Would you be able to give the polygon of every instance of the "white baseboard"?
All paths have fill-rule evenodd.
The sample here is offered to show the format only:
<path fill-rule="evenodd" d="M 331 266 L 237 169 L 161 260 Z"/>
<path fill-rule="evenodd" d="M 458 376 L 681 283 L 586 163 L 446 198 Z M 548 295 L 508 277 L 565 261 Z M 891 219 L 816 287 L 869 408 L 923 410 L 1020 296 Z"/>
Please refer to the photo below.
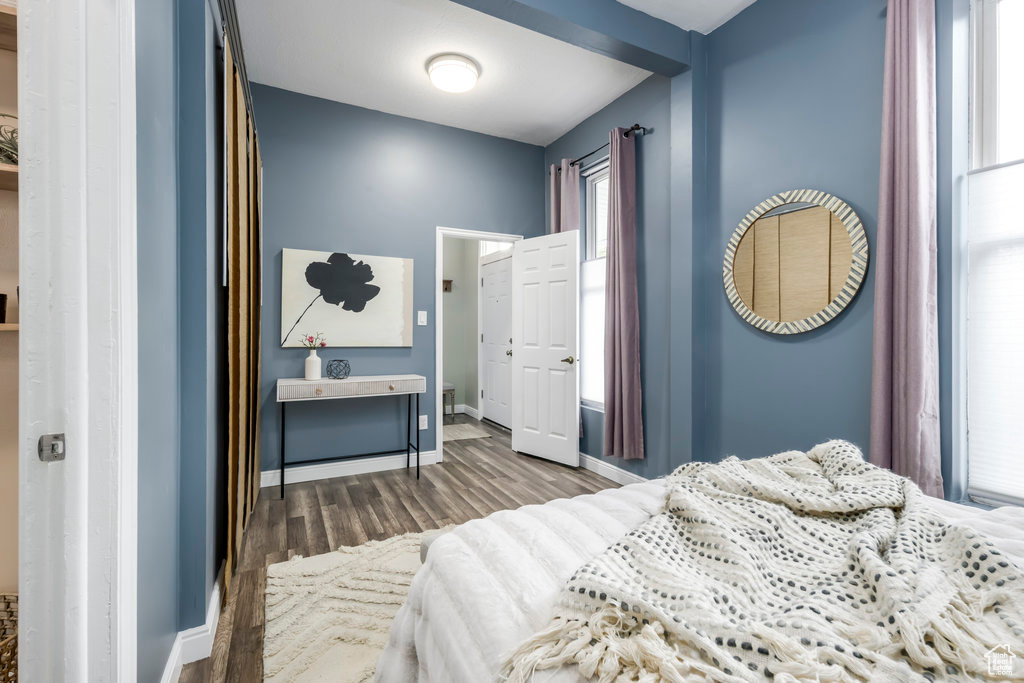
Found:
<path fill-rule="evenodd" d="M 478 408 L 463 404 L 455 404 L 455 414 L 465 414 L 477 420 L 481 419 L 481 414 Z"/>
<path fill-rule="evenodd" d="M 390 455 L 344 460 L 328 463 L 314 464 L 287 468 L 285 472 L 285 483 L 289 484 L 331 478 L 406 468 L 406 454 L 402 452 Z M 280 469 L 261 471 L 261 487 L 276 486 L 280 484 Z M 435 451 L 422 451 L 420 457 L 420 465 L 434 464 L 441 461 Z M 412 453 L 411 464 L 415 466 L 416 454 Z"/>
<path fill-rule="evenodd" d="M 599 458 L 580 453 L 580 464 L 583 468 L 593 472 L 622 485 L 625 485 L 647 481 L 647 478 L 611 464 Z"/>
<path fill-rule="evenodd" d="M 182 671 L 183 665 L 181 657 L 181 633 L 179 632 L 175 638 L 163 673 L 161 677 L 161 683 L 178 683 Z"/>
<path fill-rule="evenodd" d="M 210 595 L 205 623 L 177 633 L 161 679 L 161 683 L 178 683 L 184 665 L 209 657 L 211 654 L 220 614 L 221 601 L 220 594 L 225 566 L 223 562 Z"/>

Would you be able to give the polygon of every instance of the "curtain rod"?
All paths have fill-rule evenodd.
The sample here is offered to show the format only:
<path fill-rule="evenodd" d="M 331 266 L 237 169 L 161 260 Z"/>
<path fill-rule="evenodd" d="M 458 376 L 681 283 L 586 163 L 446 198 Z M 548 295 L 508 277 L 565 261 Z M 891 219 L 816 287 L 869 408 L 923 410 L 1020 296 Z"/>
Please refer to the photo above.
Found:
<path fill-rule="evenodd" d="M 639 133 L 643 135 L 648 135 L 648 129 L 635 122 L 633 125 L 623 132 L 623 138 L 628 137 L 629 133 Z M 604 144 L 588 153 L 578 158 L 571 161 L 569 165 L 576 165 L 581 161 L 599 152 L 609 146 L 610 142 Z M 560 167 L 555 171 L 561 172 Z"/>

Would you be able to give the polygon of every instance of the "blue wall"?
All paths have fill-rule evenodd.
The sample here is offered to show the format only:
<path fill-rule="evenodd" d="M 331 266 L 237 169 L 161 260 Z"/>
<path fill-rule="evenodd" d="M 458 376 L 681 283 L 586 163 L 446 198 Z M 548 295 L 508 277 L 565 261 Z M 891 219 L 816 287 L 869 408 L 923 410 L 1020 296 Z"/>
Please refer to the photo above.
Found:
<path fill-rule="evenodd" d="M 849 203 L 863 220 L 872 248 L 875 242 L 880 151 L 880 128 L 885 21 L 884 2 L 850 2 L 846 0 L 760 0 L 708 37 L 708 206 L 706 251 L 697 255 L 696 280 L 711 284 L 698 302 L 700 325 L 693 334 L 705 339 L 703 358 L 696 363 L 704 374 L 706 401 L 693 418 L 703 431 L 694 458 L 713 460 L 732 454 L 750 458 L 789 449 L 805 449 L 829 438 L 845 438 L 867 449 L 869 438 L 870 376 L 874 279 L 872 269 L 854 301 L 837 319 L 810 333 L 791 336 L 765 335 L 741 320 L 730 307 L 721 285 L 721 263 L 727 240 L 746 212 L 769 195 L 785 190 L 808 187 L 831 192 Z"/>
<path fill-rule="evenodd" d="M 219 503 L 225 493 L 218 472 L 222 462 L 223 360 L 217 333 L 224 325 L 220 286 L 219 139 L 215 40 L 216 24 L 205 0 L 161 0 L 138 4 L 136 16 L 138 240 L 140 387 L 159 387 L 159 391 L 140 391 L 139 405 L 138 596 L 138 681 L 159 681 L 177 632 L 203 623 L 210 594 L 223 553 L 217 537 Z"/>
<path fill-rule="evenodd" d="M 544 232 L 543 149 L 534 146 L 382 113 L 256 84 L 252 86 L 263 161 L 264 256 L 262 402 L 262 469 L 276 468 L 280 453 L 279 411 L 273 395 L 276 378 L 302 376 L 304 349 L 281 349 L 280 290 L 282 248 L 347 251 L 364 254 L 414 258 L 414 310 L 427 310 L 429 326 L 414 326 L 413 348 L 328 348 L 321 357 L 350 359 L 354 374 L 416 373 L 428 376 L 427 391 L 421 398 L 420 413 L 428 415 L 429 430 L 421 432 L 423 451 L 433 450 L 435 437 L 434 324 L 435 226 L 443 226 L 535 236 Z M 330 402 L 291 407 L 288 414 L 288 458 L 292 460 L 401 448 L 405 405 L 392 398 L 357 400 L 343 406 Z"/>
<path fill-rule="evenodd" d="M 225 461 L 225 345 L 221 331 L 226 329 L 224 289 L 221 285 L 222 226 L 220 157 L 222 147 L 218 65 L 220 58 L 215 42 L 216 23 L 206 0 L 178 0 L 178 163 L 181 170 L 178 180 L 180 307 L 180 430 L 179 629 L 203 623 L 223 552 L 216 540 L 221 527 L 218 502 L 227 495 L 218 465 Z"/>
<path fill-rule="evenodd" d="M 670 240 L 670 111 L 671 81 L 663 76 L 652 76 L 548 146 L 544 151 L 545 168 L 563 158 L 577 158 L 606 142 L 611 128 L 639 123 L 649 128 L 649 135 L 637 138 L 637 218 L 638 296 L 641 325 L 641 364 L 644 401 L 645 442 L 646 458 L 641 461 L 627 461 L 617 458 L 606 458 L 608 462 L 646 476 L 658 476 L 670 469 L 669 444 L 669 355 L 670 292 L 668 286 L 671 268 L 669 244 Z M 584 433 L 580 446 L 581 452 L 602 458 L 603 413 L 589 408 L 583 408 Z M 598 154 L 584 162 L 584 167 L 603 156 Z"/>
<path fill-rule="evenodd" d="M 872 268 L 854 302 L 836 320 L 810 333 L 789 337 L 763 334 L 741 321 L 728 304 L 721 286 L 721 263 L 726 242 L 744 213 L 767 196 L 785 189 L 817 187 L 843 198 L 858 212 L 874 246 L 877 210 L 885 3 L 836 0 L 760 0 L 708 36 L 690 36 L 690 70 L 671 79 L 653 76 L 544 149 L 544 177 L 551 162 L 581 155 L 605 141 L 609 128 L 637 121 L 655 130 L 638 144 L 638 232 L 645 426 L 648 460 L 612 463 L 652 477 L 690 459 L 716 460 L 730 454 L 753 457 L 792 448 L 806 448 L 827 438 L 847 438 L 867 449 L 870 424 L 870 370 L 874 281 Z M 362 179 L 350 169 L 366 165 L 372 176 L 401 157 L 389 131 L 367 151 L 367 137 L 338 133 L 355 108 L 319 101 L 315 107 L 341 112 L 339 125 L 307 120 L 311 99 L 278 92 L 276 96 L 304 103 L 287 112 L 258 111 L 265 151 L 294 155 L 287 163 L 266 162 L 269 175 L 279 167 L 299 170 L 279 189 L 289 197 L 266 202 L 269 223 L 298 215 L 306 223 L 345 225 L 350 215 L 340 208 L 347 186 Z M 943 461 L 950 470 L 949 324 L 951 189 L 940 182 L 940 312 L 943 330 Z M 957 9 L 939 8 L 940 125 L 949 130 L 950 73 L 950 26 L 967 3 L 957 0 Z M 267 333 L 277 331 L 280 244 L 268 239 Z M 265 372 L 264 401 L 270 398 L 272 377 L 300 373 L 301 352 L 273 349 Z M 602 413 L 584 408 L 582 452 L 601 454 Z M 311 435 L 294 448 L 310 447 L 333 431 L 325 426 L 334 414 L 325 406 L 303 426 Z M 265 401 L 264 467 L 276 461 L 276 411 Z M 309 248 L 327 249 L 323 235 L 330 227 L 304 228 L 294 234 Z M 387 360 L 405 360 L 403 353 L 370 352 L 368 372 L 385 370 Z M 390 429 L 398 411 L 367 426 L 367 430 Z M 412 135 L 430 125 L 402 120 L 402 133 Z M 940 170 L 956 163 L 952 151 L 940 149 Z M 403 182 L 418 185 L 414 164 L 405 164 Z M 322 148 L 307 141 L 326 127 L 331 129 Z M 333 151 L 344 143 L 353 147 L 344 165 Z M 408 221 L 408 206 L 393 207 L 399 225 Z M 333 192 L 339 199 L 325 208 L 317 198 Z M 429 289 L 425 304 L 417 293 L 416 309 L 433 307 Z M 545 204 L 534 208 L 533 220 L 546 220 Z M 408 252 L 432 255 L 432 241 Z M 370 254 L 379 240 L 358 238 Z M 417 260 L 417 288 L 428 277 Z M 313 125 L 266 125 L 274 119 Z M 312 152 L 315 159 L 306 170 L 300 160 Z M 358 201 L 351 216 L 363 215 L 365 204 Z M 268 176 L 268 192 L 276 192 L 274 175 Z M 354 446 L 370 442 L 357 431 Z M 379 226 L 378 216 L 362 222 Z"/>
<path fill-rule="evenodd" d="M 764 334 L 742 322 L 729 305 L 721 285 L 721 264 L 726 242 L 745 213 L 769 195 L 788 189 L 812 187 L 832 192 L 849 203 L 860 215 L 873 245 L 876 225 L 885 20 L 883 3 L 851 3 L 840 0 L 761 0 L 708 36 L 692 36 L 690 58 L 693 69 L 670 80 L 654 76 L 545 149 L 545 162 L 581 155 L 603 142 L 609 127 L 638 121 L 656 130 L 638 145 L 640 297 L 647 461 L 612 463 L 649 476 L 663 474 L 687 459 L 714 460 L 733 454 L 751 458 L 793 448 L 806 448 L 829 438 L 846 438 L 868 448 L 873 282 L 872 270 L 851 306 L 833 322 L 811 333 L 789 337 Z M 585 408 L 582 452 L 599 455 L 603 415 Z"/>
<path fill-rule="evenodd" d="M 136 9 L 138 245 L 139 388 L 159 387 L 160 391 L 140 390 L 139 407 L 138 585 L 138 680 L 158 681 L 178 628 L 178 519 L 179 397 L 178 236 L 176 134 L 175 2 L 168 0 L 139 3 Z"/>
<path fill-rule="evenodd" d="M 703 254 L 708 232 L 705 228 L 707 209 L 707 81 L 708 77 L 706 37 L 695 32 L 691 38 L 691 69 L 673 78 L 671 84 L 671 236 L 670 245 L 672 266 L 669 284 L 671 303 L 669 336 L 671 385 L 669 400 L 670 416 L 670 471 L 679 464 L 692 460 L 703 428 L 694 419 L 706 396 L 701 367 L 706 335 L 694 332 L 703 329 L 696 302 L 702 289 L 712 284 L 696 277 L 700 272 L 695 255 Z"/>

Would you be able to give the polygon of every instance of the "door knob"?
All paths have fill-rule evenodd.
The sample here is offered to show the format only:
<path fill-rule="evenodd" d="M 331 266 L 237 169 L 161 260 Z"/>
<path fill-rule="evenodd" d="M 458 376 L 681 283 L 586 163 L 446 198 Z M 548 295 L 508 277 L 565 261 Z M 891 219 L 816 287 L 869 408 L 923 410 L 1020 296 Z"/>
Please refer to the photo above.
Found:
<path fill-rule="evenodd" d="M 575 359 L 571 354 L 569 357 L 561 359 L 561 362 L 566 363 L 570 365 L 572 365 L 575 363 Z"/>
<path fill-rule="evenodd" d="M 507 356 L 512 356 L 512 350 L 507 350 L 506 353 Z"/>

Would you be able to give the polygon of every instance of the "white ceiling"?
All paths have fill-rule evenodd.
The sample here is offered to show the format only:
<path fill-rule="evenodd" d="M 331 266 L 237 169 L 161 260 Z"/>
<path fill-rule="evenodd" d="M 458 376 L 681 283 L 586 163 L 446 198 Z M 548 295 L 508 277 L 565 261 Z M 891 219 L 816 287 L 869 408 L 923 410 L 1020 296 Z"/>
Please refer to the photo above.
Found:
<path fill-rule="evenodd" d="M 621 3 L 687 30 L 694 30 L 707 35 L 742 11 L 756 0 L 617 0 Z"/>
<path fill-rule="evenodd" d="M 248 74 L 252 81 L 344 103 L 538 145 L 550 143 L 648 77 L 650 73 L 445 0 L 305 0 L 296 3 L 277 0 L 245 0 L 237 4 Z M 466 94 L 449 94 L 432 87 L 424 69 L 429 58 L 445 51 L 468 55 L 482 67 L 478 86 Z"/>

